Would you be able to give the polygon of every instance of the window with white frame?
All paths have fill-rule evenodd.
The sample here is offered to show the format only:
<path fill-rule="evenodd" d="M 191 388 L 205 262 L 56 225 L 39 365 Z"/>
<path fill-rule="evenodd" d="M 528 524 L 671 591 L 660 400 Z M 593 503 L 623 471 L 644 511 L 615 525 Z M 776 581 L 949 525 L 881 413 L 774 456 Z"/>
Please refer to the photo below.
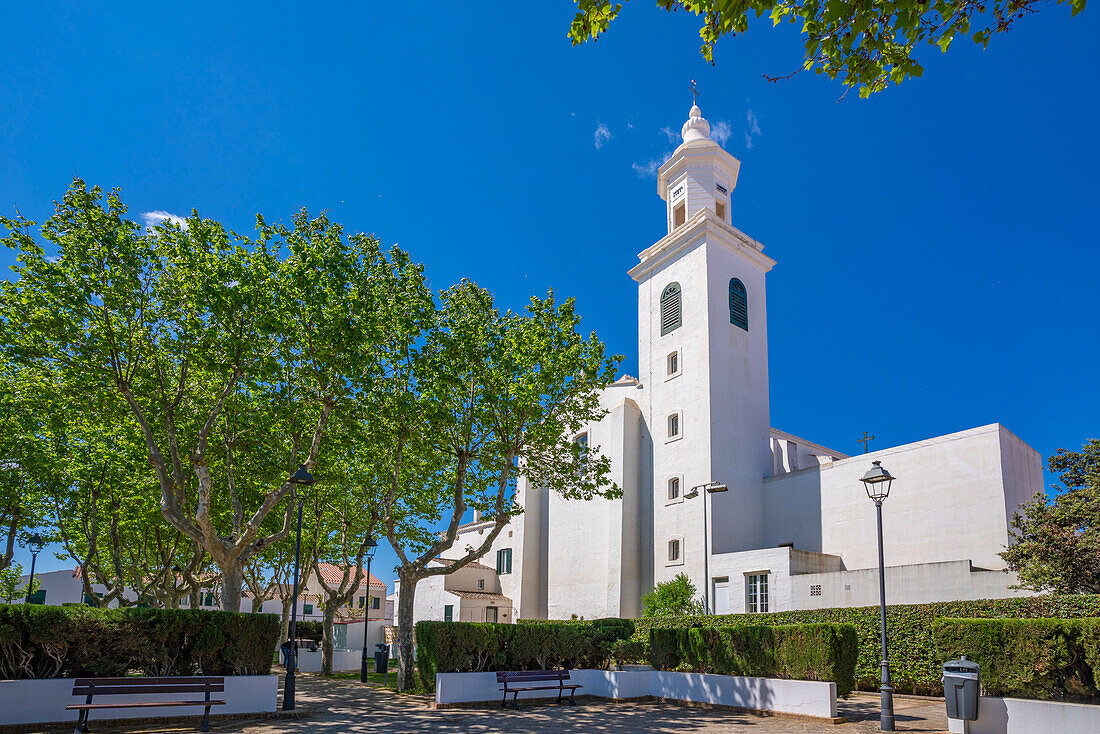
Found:
<path fill-rule="evenodd" d="M 679 412 L 668 415 L 667 421 L 667 434 L 669 439 L 679 438 L 681 435 L 681 416 Z"/>
<path fill-rule="evenodd" d="M 668 561 L 671 562 L 681 561 L 681 543 L 680 539 L 671 539 L 668 544 Z"/>
<path fill-rule="evenodd" d="M 680 374 L 681 368 L 679 349 L 668 354 L 666 358 L 666 377 L 672 377 Z"/>
<path fill-rule="evenodd" d="M 764 613 L 769 611 L 768 572 L 752 574 L 746 575 L 747 585 L 747 601 L 746 608 L 749 613 Z"/>
<path fill-rule="evenodd" d="M 484 579 L 478 579 L 477 584 L 478 591 L 479 590 L 483 590 L 485 587 L 485 583 Z"/>
<path fill-rule="evenodd" d="M 679 476 L 668 478 L 668 500 L 676 500 L 680 498 L 681 484 L 681 480 Z"/>

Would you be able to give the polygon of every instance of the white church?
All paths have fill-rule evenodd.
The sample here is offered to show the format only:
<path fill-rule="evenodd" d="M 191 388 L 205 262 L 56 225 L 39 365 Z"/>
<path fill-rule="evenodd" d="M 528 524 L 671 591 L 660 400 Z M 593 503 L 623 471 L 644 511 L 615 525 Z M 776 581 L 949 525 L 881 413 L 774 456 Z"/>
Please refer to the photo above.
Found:
<path fill-rule="evenodd" d="M 639 377 L 622 377 L 601 395 L 608 414 L 574 438 L 611 458 L 613 478 L 624 494 L 618 500 L 569 501 L 521 481 L 517 497 L 524 510 L 500 534 L 491 553 L 467 572 L 424 580 L 417 588 L 415 619 L 510 622 L 520 618 L 555 619 L 641 616 L 641 596 L 656 584 L 684 572 L 694 581 L 711 613 L 722 614 L 878 604 L 876 508 L 859 481 L 875 460 L 897 478 L 884 505 L 886 592 L 891 605 L 1020 595 L 998 554 L 1009 543 L 1009 524 L 1017 506 L 1044 489 L 1040 455 L 999 423 L 850 457 L 770 426 L 766 278 L 775 263 L 760 244 L 730 224 L 730 197 L 737 183 L 740 162 L 709 137 L 710 127 L 695 105 L 682 129 L 683 142 L 658 172 L 658 192 L 667 209 L 667 234 L 640 254 L 629 274 L 638 283 Z M 456 547 L 474 546 L 493 523 L 476 520 L 463 526 Z"/>

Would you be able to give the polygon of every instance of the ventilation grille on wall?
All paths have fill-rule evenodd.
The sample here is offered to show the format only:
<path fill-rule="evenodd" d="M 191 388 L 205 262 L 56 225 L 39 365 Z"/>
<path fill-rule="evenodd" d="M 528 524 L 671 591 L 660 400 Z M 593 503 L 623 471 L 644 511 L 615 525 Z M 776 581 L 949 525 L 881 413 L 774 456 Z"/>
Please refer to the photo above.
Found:
<path fill-rule="evenodd" d="M 810 585 L 810 596 L 822 596 L 822 585 Z"/>

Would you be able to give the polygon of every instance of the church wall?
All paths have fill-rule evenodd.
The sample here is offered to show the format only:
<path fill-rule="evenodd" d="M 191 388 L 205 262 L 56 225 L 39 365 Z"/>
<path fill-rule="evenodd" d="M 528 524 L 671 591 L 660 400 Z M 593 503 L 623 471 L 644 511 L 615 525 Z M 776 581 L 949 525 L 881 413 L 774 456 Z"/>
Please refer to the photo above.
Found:
<path fill-rule="evenodd" d="M 703 499 L 684 500 L 683 495 L 690 487 L 710 481 L 710 427 L 708 347 L 708 291 L 706 277 L 706 246 L 701 236 L 694 242 L 689 242 L 675 258 L 657 268 L 639 283 L 639 377 L 644 387 L 646 420 L 652 440 L 653 556 L 653 583 L 665 581 L 683 572 L 699 582 L 703 577 Z M 660 295 L 670 282 L 680 283 L 682 302 L 682 326 L 663 336 L 660 332 Z M 674 412 L 681 414 L 681 436 L 671 441 L 667 434 L 667 416 Z M 675 376 L 667 376 L 666 360 L 669 353 L 679 350 L 681 371 Z M 682 538 L 680 559 L 671 563 L 668 558 L 668 542 L 675 538 Z M 681 496 L 673 501 L 668 499 L 668 479 L 680 477 Z"/>
<path fill-rule="evenodd" d="M 795 547 L 842 556 L 848 570 L 877 567 L 877 541 L 874 503 L 868 499 L 859 480 L 876 458 L 897 478 L 883 508 L 886 566 L 895 566 L 967 559 L 980 568 L 1001 569 L 1005 566 L 997 554 L 1007 545 L 1006 507 L 1031 488 L 1042 490 L 1037 454 L 1016 446 L 1011 452 L 1019 459 L 1002 464 L 1002 438 L 1012 434 L 995 424 L 894 448 L 890 448 L 765 480 L 765 546 L 794 541 Z M 1006 498 L 1006 486 L 1013 497 Z"/>
<path fill-rule="evenodd" d="M 732 237 L 725 236 L 722 225 L 714 224 L 708 234 L 707 255 L 709 342 L 711 437 L 711 479 L 726 484 L 730 491 L 713 495 L 712 552 L 717 553 L 759 548 L 763 539 L 763 478 L 771 473 L 772 461 L 770 437 L 765 270 L 736 250 Z M 739 278 L 746 288 L 749 327 L 747 331 L 730 322 L 729 287 L 731 278 Z"/>

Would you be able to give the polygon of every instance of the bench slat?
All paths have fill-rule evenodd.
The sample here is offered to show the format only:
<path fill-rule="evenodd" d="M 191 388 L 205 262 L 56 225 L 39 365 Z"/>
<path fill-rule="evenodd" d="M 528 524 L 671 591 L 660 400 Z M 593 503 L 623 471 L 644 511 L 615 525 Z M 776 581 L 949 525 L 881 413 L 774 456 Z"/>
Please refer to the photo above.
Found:
<path fill-rule="evenodd" d="M 74 704 L 66 706 L 66 710 L 114 709 L 127 708 L 160 707 L 185 706 L 225 705 L 227 703 L 223 700 L 213 700 L 209 701 L 181 701 L 117 703 L 93 704 Z"/>
<path fill-rule="evenodd" d="M 569 679 L 569 671 L 524 671 L 522 672 L 505 672 L 497 673 L 497 677 L 498 681 L 509 680 L 516 680 L 520 681 L 527 680 L 550 680 Z"/>
<path fill-rule="evenodd" d="M 224 676 L 174 676 L 172 677 L 124 677 L 102 678 L 78 678 L 74 679 L 74 685 L 87 686 L 130 684 L 140 683 L 145 684 L 187 683 L 224 683 Z"/>
<path fill-rule="evenodd" d="M 189 693 L 224 692 L 224 685 L 209 684 L 211 685 L 141 685 L 115 686 L 75 686 L 71 695 L 76 696 L 97 695 L 95 696 L 110 695 L 144 694 L 161 693 Z"/>

